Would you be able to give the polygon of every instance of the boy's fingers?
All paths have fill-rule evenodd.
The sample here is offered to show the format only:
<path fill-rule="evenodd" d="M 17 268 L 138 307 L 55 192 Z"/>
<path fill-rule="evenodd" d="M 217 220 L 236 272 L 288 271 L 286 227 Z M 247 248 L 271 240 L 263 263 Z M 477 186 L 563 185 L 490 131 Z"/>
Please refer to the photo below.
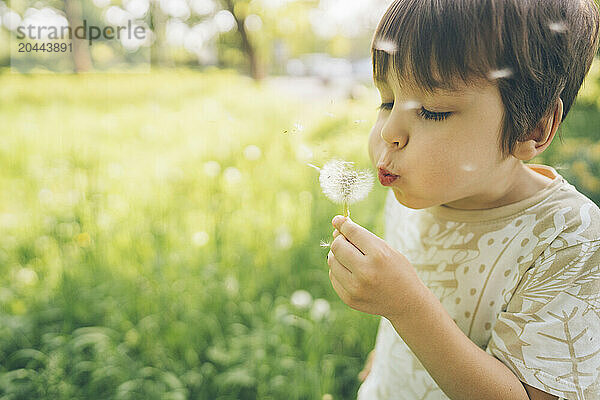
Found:
<path fill-rule="evenodd" d="M 373 238 L 377 237 L 365 228 L 355 223 L 349 218 L 341 216 L 336 216 L 332 221 L 332 225 L 338 229 L 356 248 L 360 250 L 363 255 L 375 251 Z"/>
<path fill-rule="evenodd" d="M 333 238 L 337 237 L 340 233 L 337 229 L 334 229 L 333 233 L 332 234 Z"/>

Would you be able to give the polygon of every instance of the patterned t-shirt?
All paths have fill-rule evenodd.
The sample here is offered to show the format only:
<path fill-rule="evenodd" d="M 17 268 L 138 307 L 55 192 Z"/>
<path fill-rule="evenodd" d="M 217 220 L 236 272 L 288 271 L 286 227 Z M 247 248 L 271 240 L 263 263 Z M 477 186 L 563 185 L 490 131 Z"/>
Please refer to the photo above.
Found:
<path fill-rule="evenodd" d="M 408 208 L 398 203 L 390 189 L 385 206 L 385 241 L 404 254 L 416 269 L 418 275 L 437 297 L 462 331 L 481 348 L 504 363 L 521 381 L 563 399 L 576 400 L 600 400 L 600 209 L 590 200 L 580 193 L 551 167 L 534 164 L 525 164 L 531 169 L 553 179 L 552 183 L 531 197 L 515 203 L 488 210 L 459 210 L 441 206 L 418 210 Z M 448 399 L 386 318 L 382 316 L 376 340 L 374 362 L 370 373 L 358 392 L 358 400 L 429 400 Z"/>

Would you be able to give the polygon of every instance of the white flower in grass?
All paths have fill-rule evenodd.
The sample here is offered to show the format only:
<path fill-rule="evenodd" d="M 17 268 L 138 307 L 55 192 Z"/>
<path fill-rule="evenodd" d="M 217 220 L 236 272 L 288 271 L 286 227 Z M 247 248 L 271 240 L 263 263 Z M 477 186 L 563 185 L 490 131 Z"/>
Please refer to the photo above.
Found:
<path fill-rule="evenodd" d="M 307 309 L 311 306 L 312 302 L 312 297 L 310 293 L 305 290 L 296 290 L 292 295 L 290 301 L 292 305 L 298 308 L 303 309 Z"/>
<path fill-rule="evenodd" d="M 374 178 L 371 172 L 367 170 L 359 171 L 355 171 L 352 167 L 353 163 L 341 160 L 334 159 L 326 163 L 320 170 L 320 184 L 324 194 L 333 202 L 344 205 L 344 215 L 349 217 L 349 205 L 364 199 L 372 189 L 374 182 Z"/>
<path fill-rule="evenodd" d="M 207 232 L 203 231 L 197 231 L 199 232 L 195 232 L 192 236 L 192 242 L 195 246 L 200 247 L 201 247 L 207 244 L 209 240 L 209 236 Z"/>
<path fill-rule="evenodd" d="M 220 172 L 221 168 L 221 165 L 216 161 L 208 161 L 204 163 L 204 173 L 208 176 L 213 177 L 217 176 Z"/>
<path fill-rule="evenodd" d="M 254 145 L 248 145 L 244 150 L 244 156 L 249 160 L 253 161 L 258 159 L 261 157 L 262 153 L 261 149 L 258 146 Z"/>
<path fill-rule="evenodd" d="M 234 167 L 228 167 L 224 170 L 223 174 L 225 181 L 229 184 L 235 184 L 239 183 L 242 179 L 242 174 L 238 168 Z"/>
<path fill-rule="evenodd" d="M 20 282 L 24 285 L 31 285 L 37 282 L 38 281 L 38 277 L 35 271 L 29 268 L 25 267 L 18 270 L 16 274 L 16 280 Z"/>
<path fill-rule="evenodd" d="M 277 247 L 284 250 L 288 249 L 292 246 L 293 242 L 293 239 L 291 234 L 286 226 L 282 226 L 278 228 L 276 237 L 275 242 L 276 247 Z"/>
<path fill-rule="evenodd" d="M 239 283 L 237 279 L 233 276 L 230 275 L 225 279 L 224 284 L 225 288 L 227 292 L 231 295 L 235 295 L 239 294 Z"/>
<path fill-rule="evenodd" d="M 330 313 L 330 305 L 328 301 L 321 298 L 315 300 L 310 312 L 312 318 L 317 321 L 321 320 L 327 317 Z"/>

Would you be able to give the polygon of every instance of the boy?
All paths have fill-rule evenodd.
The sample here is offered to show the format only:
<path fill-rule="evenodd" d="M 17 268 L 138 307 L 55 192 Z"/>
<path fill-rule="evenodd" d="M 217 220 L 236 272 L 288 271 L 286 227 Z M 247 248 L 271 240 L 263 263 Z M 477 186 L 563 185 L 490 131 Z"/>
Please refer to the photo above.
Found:
<path fill-rule="evenodd" d="M 600 400 L 600 209 L 549 166 L 522 163 L 542 153 L 550 144 L 573 102 L 598 49 L 599 15 L 593 0 L 395 0 L 382 18 L 373 38 L 374 79 L 383 101 L 369 140 L 369 155 L 383 185 L 390 187 L 385 207 L 385 242 L 349 219 L 337 215 L 332 222 L 336 229 L 328 258 L 333 288 L 344 302 L 354 309 L 382 316 L 374 350 L 373 367 L 357 393 L 360 400 L 395 399 L 541 400 L 546 399 Z"/>

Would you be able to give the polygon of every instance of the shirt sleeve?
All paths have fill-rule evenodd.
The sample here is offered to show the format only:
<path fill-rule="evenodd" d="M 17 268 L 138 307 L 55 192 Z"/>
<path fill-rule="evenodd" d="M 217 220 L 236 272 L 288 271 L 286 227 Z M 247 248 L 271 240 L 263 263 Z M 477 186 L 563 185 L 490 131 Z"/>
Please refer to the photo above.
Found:
<path fill-rule="evenodd" d="M 502 361 L 522 382 L 556 396 L 570 400 L 600 400 L 600 239 L 581 243 L 555 251 L 550 248 L 539 257 L 523 276 L 507 306 L 506 311 L 500 312 L 485 352 Z"/>

